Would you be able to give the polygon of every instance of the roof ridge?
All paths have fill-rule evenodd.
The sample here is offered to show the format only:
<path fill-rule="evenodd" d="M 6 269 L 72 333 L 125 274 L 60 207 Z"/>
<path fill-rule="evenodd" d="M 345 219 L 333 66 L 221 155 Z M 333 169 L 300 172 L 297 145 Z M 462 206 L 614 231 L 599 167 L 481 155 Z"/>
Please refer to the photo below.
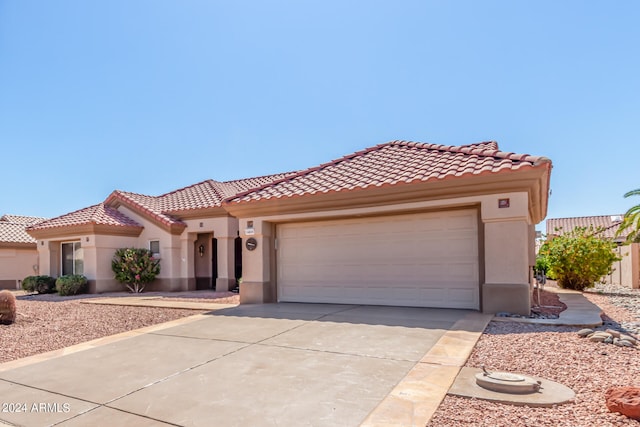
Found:
<path fill-rule="evenodd" d="M 160 196 L 151 196 L 118 190 L 114 190 L 103 203 L 107 204 L 112 198 L 120 199 L 132 204 L 139 209 L 145 214 L 167 225 L 176 224 L 184 224 L 184 222 L 166 213 L 161 209 L 157 211 L 141 203 L 129 196 L 129 194 L 134 194 L 139 196 L 148 197 L 157 202 Z"/>
<path fill-rule="evenodd" d="M 291 171 L 289 172 L 284 172 L 271 174 L 267 174 L 263 175 L 250 177 L 246 178 L 241 178 L 232 180 L 224 181 L 215 181 L 224 184 L 231 184 L 233 183 L 246 181 L 253 180 L 257 180 L 266 178 L 270 178 L 279 175 L 286 175 L 295 173 L 298 171 Z"/>
<path fill-rule="evenodd" d="M 533 156 L 529 154 L 519 154 L 511 152 L 503 152 L 498 149 L 498 143 L 495 141 L 489 141 L 471 144 L 455 146 L 453 145 L 443 145 L 412 141 L 396 140 L 385 144 L 378 145 L 377 147 L 388 145 L 402 145 L 406 146 L 430 149 L 442 151 L 467 154 L 506 159 L 514 161 L 529 161 L 535 164 L 542 162 L 551 162 L 548 158 L 541 156 Z M 481 148 L 477 146 L 484 144 L 495 144 L 496 149 L 490 148 Z"/>
<path fill-rule="evenodd" d="M 220 181 L 218 181 L 211 179 L 206 179 L 204 180 L 196 183 L 183 187 L 176 189 L 160 195 L 158 196 L 148 196 L 146 197 L 151 197 L 159 199 L 188 189 L 204 184 L 209 184 L 212 188 L 216 188 L 211 184 L 216 183 L 220 183 Z"/>

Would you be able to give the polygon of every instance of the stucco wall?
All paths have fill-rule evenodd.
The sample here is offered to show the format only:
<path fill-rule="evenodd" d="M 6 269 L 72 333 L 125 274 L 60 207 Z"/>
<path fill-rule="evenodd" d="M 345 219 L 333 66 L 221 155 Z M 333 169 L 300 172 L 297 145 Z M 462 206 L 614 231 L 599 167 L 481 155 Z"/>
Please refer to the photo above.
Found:
<path fill-rule="evenodd" d="M 38 258 L 38 253 L 34 246 L 34 249 L 4 248 L 0 248 L 0 289 L 19 289 L 19 283 L 26 277 L 32 275 L 37 274 Z"/>

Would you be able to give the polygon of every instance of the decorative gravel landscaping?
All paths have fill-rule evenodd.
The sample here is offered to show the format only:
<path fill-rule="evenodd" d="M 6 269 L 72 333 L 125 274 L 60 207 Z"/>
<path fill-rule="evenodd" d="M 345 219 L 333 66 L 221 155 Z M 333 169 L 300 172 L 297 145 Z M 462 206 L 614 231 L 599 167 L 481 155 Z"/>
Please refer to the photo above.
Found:
<path fill-rule="evenodd" d="M 527 426 L 561 426 L 572 427 L 639 426 L 639 422 L 609 411 L 605 404 L 605 392 L 611 386 L 640 386 L 640 352 L 637 348 L 628 348 L 592 342 L 577 335 L 578 327 L 545 326 L 512 322 L 491 322 L 480 339 L 466 365 L 472 367 L 486 366 L 488 370 L 504 371 L 537 376 L 564 384 L 576 392 L 575 402 L 551 408 L 533 408 L 499 404 L 481 400 L 450 396 L 446 397 L 428 425 L 433 427 L 460 426 Z M 629 294 L 631 299 L 639 299 L 640 291 L 611 287 L 599 287 L 583 295 L 603 309 L 605 325 L 597 329 L 624 329 L 622 325 L 633 325 L 640 321 L 640 305 L 629 303 L 628 298 L 620 298 L 620 293 Z"/>
<path fill-rule="evenodd" d="M 55 294 L 48 294 L 28 296 L 20 296 L 17 301 L 17 319 L 12 325 L 0 325 L 0 363 L 66 347 L 99 338 L 206 312 L 201 310 L 86 304 L 80 302 L 82 298 L 133 296 L 129 292 L 97 295 L 81 295 L 73 297 L 61 297 Z M 169 298 L 173 300 L 181 300 L 197 298 L 199 302 L 238 303 L 238 296 L 231 293 L 195 293 L 180 294 L 183 298 Z M 140 294 L 140 298 L 159 297 L 166 294 L 156 293 Z"/>

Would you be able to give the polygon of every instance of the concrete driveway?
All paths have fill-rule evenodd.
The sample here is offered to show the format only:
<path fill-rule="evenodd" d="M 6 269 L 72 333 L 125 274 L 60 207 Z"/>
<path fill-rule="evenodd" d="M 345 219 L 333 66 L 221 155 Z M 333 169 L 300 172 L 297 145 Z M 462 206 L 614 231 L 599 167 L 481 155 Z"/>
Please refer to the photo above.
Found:
<path fill-rule="evenodd" d="M 155 426 L 168 425 L 193 426 L 360 426 L 418 364 L 447 333 L 465 332 L 464 320 L 474 316 L 481 322 L 470 328 L 482 330 L 491 316 L 462 310 L 287 303 L 234 307 L 167 324 L 144 333 L 131 333 L 124 339 L 115 339 L 108 343 L 35 363 L 0 366 L 0 421 L 23 426 Z M 451 344 L 452 358 L 465 359 L 476 340 L 467 341 L 462 355 L 456 353 L 456 343 Z M 446 347 L 436 353 L 448 353 Z"/>

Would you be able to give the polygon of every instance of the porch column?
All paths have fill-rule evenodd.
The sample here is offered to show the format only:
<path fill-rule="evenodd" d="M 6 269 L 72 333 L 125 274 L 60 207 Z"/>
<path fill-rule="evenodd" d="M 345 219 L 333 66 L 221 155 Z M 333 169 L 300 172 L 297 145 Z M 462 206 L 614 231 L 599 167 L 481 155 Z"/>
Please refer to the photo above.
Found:
<path fill-rule="evenodd" d="M 240 304 L 246 304 L 267 303 L 276 301 L 275 281 L 270 280 L 274 269 L 272 268 L 274 247 L 273 224 L 260 220 L 246 220 L 242 219 L 240 223 L 241 235 L 243 239 L 242 257 L 243 261 L 243 278 L 240 288 Z M 255 246 L 250 246 L 252 250 L 247 249 L 247 243 L 248 239 L 255 239 Z"/>
<path fill-rule="evenodd" d="M 485 223 L 485 282 L 482 290 L 483 312 L 487 313 L 508 312 L 525 315 L 529 315 L 530 311 L 529 252 L 527 245 L 529 238 L 529 228 L 527 223 L 523 221 Z"/>
<path fill-rule="evenodd" d="M 229 291 L 234 288 L 236 283 L 235 274 L 235 237 L 227 236 L 214 236 L 217 240 L 217 260 L 218 276 L 216 279 L 216 291 Z"/>
<path fill-rule="evenodd" d="M 194 258 L 194 244 L 197 239 L 197 233 L 190 233 L 185 231 L 180 237 L 180 289 L 184 291 L 196 290 L 195 268 L 193 260 Z"/>
<path fill-rule="evenodd" d="M 534 237 L 532 225 L 528 220 L 528 199 L 526 193 L 510 193 L 505 195 L 490 197 L 483 201 L 481 209 L 484 231 L 484 282 L 482 286 L 482 311 L 488 313 L 507 312 L 524 315 L 529 315 L 531 306 L 531 271 L 530 266 L 533 261 L 533 253 Z"/>

